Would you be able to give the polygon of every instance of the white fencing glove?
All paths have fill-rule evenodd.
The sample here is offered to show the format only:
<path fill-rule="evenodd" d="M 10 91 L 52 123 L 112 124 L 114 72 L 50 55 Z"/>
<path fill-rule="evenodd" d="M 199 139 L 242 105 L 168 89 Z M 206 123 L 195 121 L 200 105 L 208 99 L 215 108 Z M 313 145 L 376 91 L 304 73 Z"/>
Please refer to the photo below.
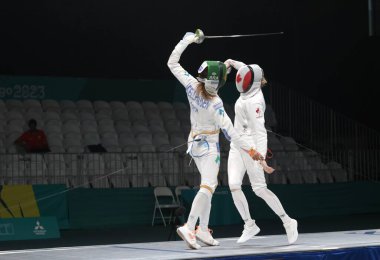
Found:
<path fill-rule="evenodd" d="M 226 65 L 227 69 L 227 74 L 229 74 L 231 72 L 232 68 L 236 68 L 234 69 L 238 70 L 242 67 L 246 65 L 243 62 L 237 61 L 231 59 L 227 59 L 224 63 Z"/>
<path fill-rule="evenodd" d="M 197 43 L 199 44 L 203 41 L 200 41 L 199 35 L 191 32 L 187 32 L 184 36 L 182 40 L 183 40 L 189 44 L 193 43 Z"/>

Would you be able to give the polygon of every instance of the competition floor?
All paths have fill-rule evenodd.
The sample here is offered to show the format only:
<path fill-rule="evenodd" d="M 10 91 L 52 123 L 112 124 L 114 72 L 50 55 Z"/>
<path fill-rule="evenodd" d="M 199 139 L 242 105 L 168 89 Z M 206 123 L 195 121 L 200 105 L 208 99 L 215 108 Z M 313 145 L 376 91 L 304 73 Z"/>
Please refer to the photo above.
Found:
<path fill-rule="evenodd" d="M 237 238 L 223 238 L 219 239 L 221 245 L 217 247 L 203 247 L 199 250 L 189 250 L 183 241 L 177 241 L 146 243 L 117 244 L 92 246 L 64 247 L 6 251 L 0 251 L 0 260 L 22 259 L 35 260 L 47 259 L 51 260 L 72 259 L 90 259 L 94 260 L 101 259 L 156 259 L 211 259 L 215 258 L 220 259 L 268 259 L 277 258 L 286 259 L 290 256 L 292 259 L 311 258 L 306 254 L 319 253 L 327 253 L 341 250 L 352 251 L 374 249 L 380 254 L 380 229 L 375 230 L 364 230 L 318 233 L 310 233 L 300 234 L 297 242 L 292 245 L 287 245 L 286 235 L 278 235 L 258 236 L 242 245 L 236 244 Z"/>

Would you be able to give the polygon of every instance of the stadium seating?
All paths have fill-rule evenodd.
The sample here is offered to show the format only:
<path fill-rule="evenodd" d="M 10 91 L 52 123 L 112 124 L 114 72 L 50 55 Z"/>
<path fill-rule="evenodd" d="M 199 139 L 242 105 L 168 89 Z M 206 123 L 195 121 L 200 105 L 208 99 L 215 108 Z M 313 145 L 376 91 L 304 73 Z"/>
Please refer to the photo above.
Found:
<path fill-rule="evenodd" d="M 86 100 L 73 101 L 67 100 L 58 101 L 49 99 L 40 101 L 31 99 L 23 101 L 13 100 L 0 101 L 0 171 L 1 183 L 63 183 L 70 186 L 88 182 L 87 187 L 97 188 L 118 187 L 134 187 L 172 185 L 199 185 L 200 176 L 189 156 L 185 156 L 187 138 L 190 130 L 189 107 L 187 103 L 179 102 L 170 103 L 166 102 L 107 101 L 101 100 L 92 101 Z M 337 162 L 324 163 L 320 154 L 301 148 L 293 138 L 280 136 L 269 130 L 268 135 L 268 145 L 274 153 L 274 158 L 268 162 L 276 168 L 275 174 L 266 175 L 268 183 L 279 184 L 321 183 L 342 182 L 350 180 L 346 170 Z M 37 120 L 37 127 L 43 129 L 46 133 L 52 153 L 28 157 L 17 154 L 13 142 L 27 127 L 27 120 L 33 118 Z M 220 142 L 222 157 L 219 179 L 220 185 L 228 185 L 227 170 L 227 157 L 230 144 L 221 133 Z M 265 115 L 266 124 L 269 129 L 275 128 L 278 124 L 273 110 L 268 104 Z M 102 144 L 109 153 L 103 154 L 87 154 L 86 146 Z M 230 117 L 234 117 L 233 106 L 225 104 L 225 108 Z M 177 147 L 176 153 L 172 153 L 172 147 Z M 246 178 L 243 184 L 250 184 Z"/>

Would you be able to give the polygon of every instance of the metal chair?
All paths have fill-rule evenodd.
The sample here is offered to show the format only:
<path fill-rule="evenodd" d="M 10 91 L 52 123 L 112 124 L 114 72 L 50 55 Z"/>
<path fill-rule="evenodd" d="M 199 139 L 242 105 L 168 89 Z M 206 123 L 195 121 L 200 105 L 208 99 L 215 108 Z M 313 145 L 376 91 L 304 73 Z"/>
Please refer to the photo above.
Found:
<path fill-rule="evenodd" d="M 156 187 L 154 190 L 155 202 L 155 206 L 153 214 L 152 225 L 153 227 L 156 218 L 160 218 L 156 216 L 156 211 L 159 210 L 161 218 L 163 222 L 165 227 L 166 227 L 166 223 L 165 219 L 169 220 L 169 225 L 171 221 L 173 216 L 173 211 L 179 207 L 171 190 L 167 187 Z M 164 216 L 163 212 L 161 211 L 164 209 L 169 209 L 170 211 L 170 216 Z"/>

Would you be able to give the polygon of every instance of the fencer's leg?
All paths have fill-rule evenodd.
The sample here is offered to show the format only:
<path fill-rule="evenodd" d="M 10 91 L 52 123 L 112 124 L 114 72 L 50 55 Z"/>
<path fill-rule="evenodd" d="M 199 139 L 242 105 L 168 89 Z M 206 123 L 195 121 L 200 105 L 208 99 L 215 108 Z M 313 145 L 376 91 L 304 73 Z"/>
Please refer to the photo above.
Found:
<path fill-rule="evenodd" d="M 253 190 L 258 197 L 262 198 L 271 209 L 279 216 L 283 223 L 285 223 L 289 222 L 291 218 L 287 215 L 280 201 L 276 195 L 266 187 L 255 187 L 253 184 Z"/>
<path fill-rule="evenodd" d="M 199 220 L 199 225 L 202 230 L 208 230 L 209 218 L 210 218 L 211 206 L 212 195 L 214 191 L 211 187 L 209 187 L 206 185 L 202 185 L 199 187 L 203 187 L 209 190 L 211 195 L 211 197 L 209 201 L 209 203 L 207 207 L 201 214 Z"/>
<path fill-rule="evenodd" d="M 260 228 L 256 225 L 255 221 L 252 219 L 250 215 L 248 203 L 244 194 L 241 189 L 231 189 L 231 191 L 234 202 L 235 205 L 243 219 L 245 223 L 243 232 L 239 239 L 238 238 L 237 243 L 243 243 L 247 241 L 256 235 L 260 232 Z"/>
<path fill-rule="evenodd" d="M 234 203 L 238 211 L 245 223 L 243 233 L 242 231 L 242 236 L 238 239 L 237 243 L 243 243 L 259 233 L 260 230 L 251 217 L 247 200 L 241 188 L 242 182 L 246 169 L 242 158 L 241 157 L 240 152 L 232 147 L 229 154 L 228 161 L 228 177 L 229 185 Z"/>
<path fill-rule="evenodd" d="M 257 194 L 256 195 L 262 198 L 275 213 L 279 216 L 282 221 L 287 234 L 289 244 L 293 243 L 297 240 L 298 236 L 298 224 L 296 220 L 289 217 L 286 213 L 280 201 L 276 195 L 271 191 L 265 187 L 261 187 L 253 191 Z"/>
<path fill-rule="evenodd" d="M 187 223 L 183 226 L 177 229 L 177 234 L 187 243 L 190 248 L 195 249 L 200 249 L 201 247 L 196 241 L 196 237 L 195 226 L 198 219 L 201 214 L 208 206 L 210 202 L 211 198 L 210 192 L 205 188 L 200 188 L 200 189 L 194 199 L 188 219 Z"/>
<path fill-rule="evenodd" d="M 270 208 L 279 216 L 283 223 L 287 233 L 289 245 L 293 243 L 297 240 L 298 235 L 297 226 L 298 225 L 296 220 L 290 218 L 286 213 L 280 201 L 276 195 L 271 191 L 267 187 L 264 173 L 263 169 L 260 164 L 256 161 L 251 160 L 248 156 L 243 155 L 247 166 L 247 170 L 254 193 L 259 197 L 263 199 Z"/>
<path fill-rule="evenodd" d="M 208 207 L 204 209 L 200 216 L 200 224 L 196 231 L 196 237 L 203 243 L 210 246 L 218 246 L 219 242 L 212 237 L 211 232 L 208 227 L 209 220 L 211 209 L 211 203 L 212 195 L 214 191 L 215 190 L 206 185 L 202 185 L 199 187 L 204 188 L 206 188 L 210 193 L 210 197 Z"/>
<path fill-rule="evenodd" d="M 215 246 L 219 245 L 219 242 L 213 238 L 210 231 L 208 227 L 211 209 L 211 201 L 213 193 L 217 186 L 218 182 L 217 178 L 219 170 L 220 162 L 220 154 L 216 144 L 210 144 L 210 152 L 202 161 L 201 165 L 198 164 L 198 169 L 202 168 L 201 174 L 202 180 L 201 189 L 204 188 L 209 191 L 209 202 L 206 206 L 201 213 L 200 218 L 200 224 L 196 231 L 196 237 L 206 245 Z"/>
<path fill-rule="evenodd" d="M 202 212 L 206 209 L 208 209 L 211 199 L 211 194 L 208 190 L 207 188 L 200 188 L 200 189 L 194 199 L 188 219 L 187 224 L 188 228 L 191 230 L 195 230 L 195 226 L 199 217 L 201 216 Z"/>

